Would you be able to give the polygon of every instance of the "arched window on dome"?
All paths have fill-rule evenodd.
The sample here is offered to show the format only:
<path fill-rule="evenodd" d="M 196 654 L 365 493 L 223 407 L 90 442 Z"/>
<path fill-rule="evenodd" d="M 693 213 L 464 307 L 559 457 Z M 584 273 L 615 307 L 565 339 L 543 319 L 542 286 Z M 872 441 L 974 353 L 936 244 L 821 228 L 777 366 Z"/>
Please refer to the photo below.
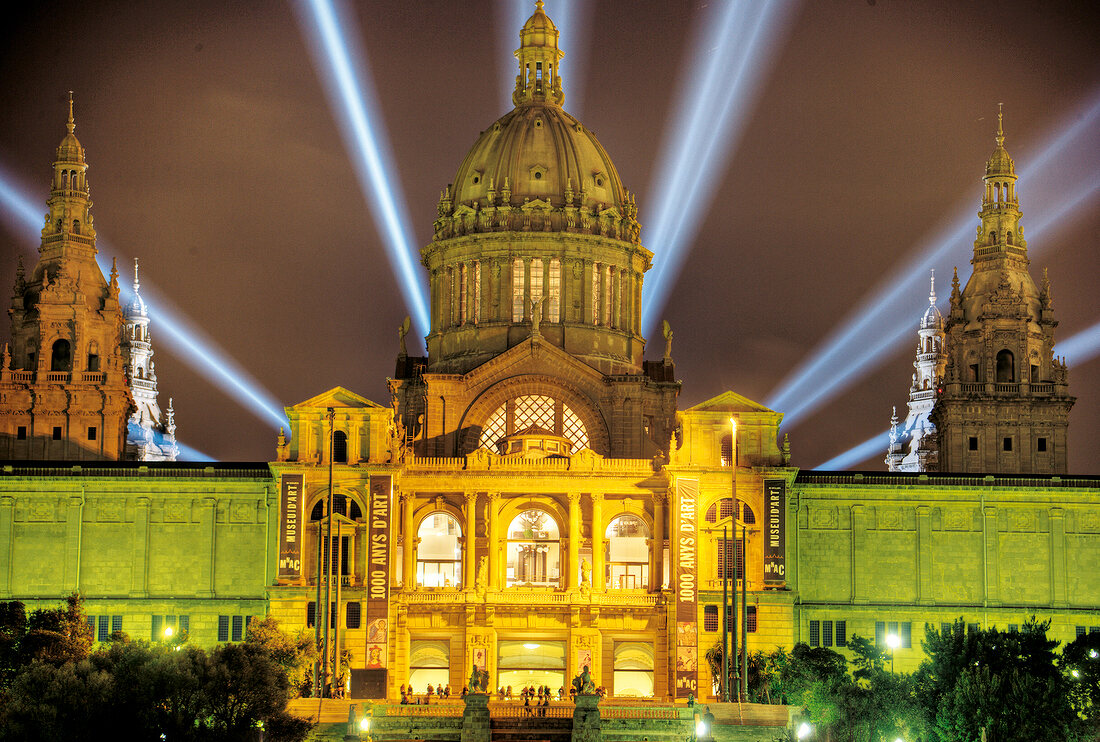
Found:
<path fill-rule="evenodd" d="M 519 258 L 513 259 L 512 270 L 512 322 L 517 323 L 522 322 L 524 318 L 525 273 L 523 260 Z"/>
<path fill-rule="evenodd" d="M 560 533 L 557 522 L 549 513 L 540 509 L 528 509 L 516 516 L 508 528 L 506 585 L 515 586 L 559 587 L 561 580 L 560 545 Z"/>
<path fill-rule="evenodd" d="M 487 417 L 482 429 L 479 446 L 496 452 L 496 444 L 501 438 L 534 426 L 569 439 L 572 443 L 572 454 L 590 446 L 586 425 L 569 405 L 546 395 L 525 395 L 514 399 L 502 405 Z"/>
<path fill-rule="evenodd" d="M 592 270 L 592 320 L 594 325 L 600 325 L 601 292 L 601 264 L 595 263 Z"/>
<path fill-rule="evenodd" d="M 606 587 L 610 589 L 646 589 L 649 584 L 649 568 L 650 554 L 649 541 L 650 533 L 644 521 L 636 515 L 625 513 L 614 518 L 609 522 L 605 532 L 607 574 L 605 580 Z"/>
<path fill-rule="evenodd" d="M 1003 349 L 996 354 L 996 381 L 999 383 L 1011 383 L 1015 382 L 1014 364 L 1014 355 L 1009 349 Z"/>
<path fill-rule="evenodd" d="M 417 532 L 416 577 L 417 585 L 425 587 L 462 587 L 462 549 L 460 542 L 462 535 L 461 527 L 456 518 L 445 512 L 437 512 L 426 517 L 421 523 Z"/>

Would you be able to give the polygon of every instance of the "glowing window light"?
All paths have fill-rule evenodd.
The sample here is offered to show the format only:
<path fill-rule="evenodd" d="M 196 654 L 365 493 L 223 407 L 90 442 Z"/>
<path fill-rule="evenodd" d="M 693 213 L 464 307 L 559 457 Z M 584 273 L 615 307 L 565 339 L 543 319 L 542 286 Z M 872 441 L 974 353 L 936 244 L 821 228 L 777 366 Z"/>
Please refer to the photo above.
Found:
<path fill-rule="evenodd" d="M 168 302 L 158 296 L 158 291 L 145 279 L 143 283 L 142 292 L 150 317 L 157 342 L 194 370 L 260 418 L 273 421 L 280 426 L 289 427 L 279 403 L 223 351 L 186 321 L 181 312 L 167 307 Z M 25 234 L 28 240 L 38 241 L 42 224 L 42 212 L 26 194 L 29 190 L 17 184 L 16 180 L 0 169 L 0 213 L 18 217 L 12 224 L 16 232 Z M 104 275 L 109 275 L 113 251 L 105 239 L 97 237 L 97 260 Z M 120 281 L 120 300 L 124 307 L 133 299 L 131 284 L 126 281 Z"/>
<path fill-rule="evenodd" d="M 649 334 L 672 289 L 682 263 L 716 191 L 716 185 L 737 146 L 762 83 L 791 19 L 795 3 L 790 1 L 762 3 L 751 0 L 734 0 L 711 4 L 698 23 L 690 50 L 706 50 L 707 57 L 687 66 L 680 85 L 683 95 L 673 107 L 674 117 L 667 130 L 649 201 L 654 207 L 653 229 L 644 241 L 655 254 L 654 265 L 646 281 L 642 305 L 642 334 Z"/>
<path fill-rule="evenodd" d="M 355 33 L 344 34 L 343 29 L 355 30 L 346 7 L 339 11 L 330 0 L 311 0 L 307 3 L 294 4 L 317 70 L 353 161 L 360 187 L 386 243 L 388 256 L 396 273 L 406 302 L 422 336 L 428 333 L 430 326 L 425 290 L 414 253 L 407 213 L 396 170 L 389 155 L 389 145 L 364 55 L 355 44 Z"/>
<path fill-rule="evenodd" d="M 819 344 L 812 355 L 797 366 L 771 394 L 765 404 L 785 412 L 784 424 L 789 427 L 877 368 L 891 351 L 910 340 L 918 317 L 923 310 L 924 282 L 929 269 L 942 266 L 960 245 L 965 245 L 968 260 L 976 223 L 972 202 L 968 202 L 946 229 L 927 241 L 919 254 L 902 265 L 850 313 L 844 322 Z M 1018 172 L 1020 182 L 1037 181 L 1042 185 L 1028 195 L 1027 211 L 1041 215 L 1039 220 L 1024 224 L 1032 258 L 1042 253 L 1046 243 L 1035 240 L 1049 229 L 1065 226 L 1073 215 L 1100 190 L 1100 179 L 1096 179 L 1088 167 L 1081 171 L 1093 181 L 1083 184 L 1054 176 L 1080 169 L 1081 154 L 1093 151 L 1078 140 L 1092 131 L 1100 117 L 1100 91 L 1096 91 L 1086 109 L 1069 115 L 1068 120 L 1037 154 L 1025 154 L 1022 159 L 1029 164 Z"/>
<path fill-rule="evenodd" d="M 546 0 L 544 9 L 559 31 L 558 48 L 567 54 L 558 64 L 558 74 L 562 81 L 566 96 L 566 109 L 579 118 L 582 108 L 582 87 L 579 82 L 584 79 L 587 64 L 589 19 L 594 3 L 586 1 L 564 0 Z M 534 11 L 535 0 L 499 0 L 498 22 L 501 29 L 499 55 L 501 60 L 502 86 L 506 111 L 513 107 L 512 98 L 518 68 L 513 53 L 519 47 L 519 31 Z"/>

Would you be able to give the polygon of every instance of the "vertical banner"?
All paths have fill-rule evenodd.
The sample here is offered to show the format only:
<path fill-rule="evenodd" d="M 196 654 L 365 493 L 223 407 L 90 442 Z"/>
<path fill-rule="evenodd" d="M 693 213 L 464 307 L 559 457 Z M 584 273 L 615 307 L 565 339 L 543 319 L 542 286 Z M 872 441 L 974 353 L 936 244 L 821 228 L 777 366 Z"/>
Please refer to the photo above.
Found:
<path fill-rule="evenodd" d="M 785 480 L 764 480 L 764 499 L 765 533 L 763 551 L 763 570 L 766 588 L 779 588 L 785 586 Z"/>
<path fill-rule="evenodd" d="M 391 522 L 392 476 L 370 476 L 369 490 L 370 494 L 367 557 L 366 644 L 366 668 L 379 674 L 372 684 L 381 689 L 382 695 L 373 697 L 384 697 L 386 685 L 385 677 L 388 655 L 388 634 L 391 544 Z"/>
<path fill-rule="evenodd" d="M 296 581 L 301 578 L 302 510 L 302 496 L 303 478 L 301 474 L 295 475 L 283 474 L 281 481 L 280 508 L 280 534 L 278 572 L 278 579 Z"/>
<path fill-rule="evenodd" d="M 699 487 L 698 480 L 676 478 L 676 500 L 674 513 L 675 555 L 674 573 L 676 596 L 675 698 L 685 698 L 691 695 L 698 698 L 698 641 L 697 618 L 698 586 L 697 558 L 698 554 L 697 506 Z"/>

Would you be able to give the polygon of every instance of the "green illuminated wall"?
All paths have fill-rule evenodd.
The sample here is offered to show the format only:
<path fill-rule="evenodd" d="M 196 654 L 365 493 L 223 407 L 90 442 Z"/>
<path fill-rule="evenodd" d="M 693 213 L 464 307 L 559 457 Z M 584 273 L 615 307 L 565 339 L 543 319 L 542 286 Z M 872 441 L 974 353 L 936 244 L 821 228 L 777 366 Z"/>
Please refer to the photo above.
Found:
<path fill-rule="evenodd" d="M 923 657 L 920 646 L 926 622 L 937 625 L 963 617 L 967 622 L 1004 629 L 1022 623 L 1031 615 L 1050 620 L 1052 637 L 1071 642 L 1079 628 L 1100 627 L 1100 478 L 823 473 L 803 472 L 796 479 L 788 516 L 798 525 L 792 530 L 789 556 L 797 571 L 792 583 L 798 592 L 795 641 L 810 641 L 811 622 L 845 622 L 847 637 L 857 634 L 873 639 L 878 622 L 910 623 L 913 646 L 897 651 L 897 669 L 913 670 Z"/>
<path fill-rule="evenodd" d="M 155 616 L 179 626 L 179 616 L 187 616 L 190 637 L 205 646 L 217 642 L 219 617 L 226 616 L 232 632 L 233 616 L 263 615 L 266 611 L 266 587 L 272 576 L 276 509 L 274 489 L 267 464 L 220 465 L 113 463 L 77 466 L 13 464 L 0 468 L 0 600 L 22 599 L 29 608 L 54 604 L 76 589 L 85 597 L 88 615 L 113 617 L 132 638 L 151 639 Z"/>

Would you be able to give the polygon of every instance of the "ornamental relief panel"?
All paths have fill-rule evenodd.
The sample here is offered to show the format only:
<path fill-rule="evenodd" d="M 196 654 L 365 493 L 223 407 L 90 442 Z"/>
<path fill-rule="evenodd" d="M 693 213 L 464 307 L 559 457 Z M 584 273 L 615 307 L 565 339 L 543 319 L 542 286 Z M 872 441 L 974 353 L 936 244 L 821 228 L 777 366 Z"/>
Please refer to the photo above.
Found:
<path fill-rule="evenodd" d="M 813 505 L 810 510 L 810 527 L 814 529 L 838 529 L 839 521 L 836 508 L 831 506 L 821 506 Z"/>
<path fill-rule="evenodd" d="M 115 498 L 113 499 L 103 499 L 99 501 L 96 510 L 96 520 L 102 522 L 117 522 L 121 521 L 124 513 L 124 502 L 120 499 Z"/>
<path fill-rule="evenodd" d="M 970 530 L 971 513 L 967 510 L 957 509 L 948 509 L 944 511 L 943 526 L 945 530 Z"/>

